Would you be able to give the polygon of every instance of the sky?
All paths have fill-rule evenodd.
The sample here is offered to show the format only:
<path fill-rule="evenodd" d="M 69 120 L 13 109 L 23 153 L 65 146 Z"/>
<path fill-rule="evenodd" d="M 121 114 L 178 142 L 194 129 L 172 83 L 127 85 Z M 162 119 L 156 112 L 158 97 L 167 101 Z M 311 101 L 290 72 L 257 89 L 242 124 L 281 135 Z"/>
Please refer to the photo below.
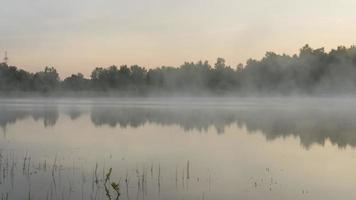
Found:
<path fill-rule="evenodd" d="M 356 11 L 356 0 L 191 0 L 9 0 L 0 0 L 0 56 L 3 57 L 4 51 L 8 51 L 9 63 L 32 72 L 42 70 L 46 65 L 54 66 L 63 78 L 73 73 L 81 72 L 88 76 L 95 67 L 104 67 L 112 65 L 132 64 L 138 64 L 147 68 L 152 68 L 162 66 L 178 66 L 186 61 L 208 60 L 212 65 L 218 57 L 224 57 L 229 65 L 234 66 L 251 58 L 260 59 L 268 51 L 291 54 L 297 53 L 302 46 L 309 44 L 315 48 L 324 47 L 328 50 L 341 45 L 349 46 L 356 44 Z"/>

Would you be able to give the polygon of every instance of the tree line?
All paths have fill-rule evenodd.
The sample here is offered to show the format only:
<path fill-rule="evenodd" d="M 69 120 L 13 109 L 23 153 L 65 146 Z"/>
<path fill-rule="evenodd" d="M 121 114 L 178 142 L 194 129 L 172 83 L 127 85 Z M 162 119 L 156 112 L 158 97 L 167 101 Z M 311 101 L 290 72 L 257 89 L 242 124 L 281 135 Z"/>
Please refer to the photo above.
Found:
<path fill-rule="evenodd" d="M 284 54 L 280 55 L 273 52 L 267 52 L 261 60 L 249 59 L 245 65 L 240 64 L 234 67 L 227 65 L 224 59 L 218 58 L 214 65 L 210 65 L 208 61 L 186 62 L 178 67 L 164 66 L 152 69 L 147 69 L 141 66 L 135 65 L 130 66 L 124 65 L 118 67 L 114 65 L 106 68 L 98 67 L 92 71 L 90 78 L 85 78 L 82 73 L 74 74 L 61 80 L 57 71 L 54 67 L 46 67 L 43 71 L 32 73 L 4 63 L 0 63 L 0 92 L 7 92 L 19 91 L 49 93 L 59 91 L 100 91 L 124 93 L 145 94 L 156 91 L 167 93 L 179 92 L 197 94 L 201 93 L 249 95 L 254 94 L 279 94 L 283 95 L 300 94 L 353 94 L 356 90 L 356 46 L 347 47 L 341 46 L 326 53 L 325 48 L 314 49 L 306 45 L 296 54 L 291 56 Z"/>

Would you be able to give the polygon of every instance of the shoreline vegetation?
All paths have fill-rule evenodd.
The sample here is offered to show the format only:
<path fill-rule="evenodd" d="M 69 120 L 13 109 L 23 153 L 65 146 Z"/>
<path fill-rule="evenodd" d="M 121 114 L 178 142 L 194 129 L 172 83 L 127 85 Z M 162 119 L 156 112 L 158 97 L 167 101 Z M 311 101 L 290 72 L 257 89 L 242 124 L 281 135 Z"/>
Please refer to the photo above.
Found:
<path fill-rule="evenodd" d="M 263 58 L 259 60 L 249 59 L 245 65 L 228 66 L 223 58 L 218 58 L 215 64 L 211 65 L 206 61 L 186 62 L 179 67 L 162 66 L 157 68 L 149 69 L 136 65 L 129 66 L 125 65 L 120 66 L 98 67 L 92 71 L 90 78 L 86 78 L 80 73 L 74 74 L 61 80 L 57 71 L 53 66 L 47 66 L 43 71 L 32 73 L 4 63 L 0 63 L 0 97 L 26 96 L 82 97 L 114 96 L 118 97 L 183 96 L 292 96 L 325 96 L 340 95 L 351 96 L 356 94 L 356 46 L 346 47 L 340 46 L 326 53 L 324 48 L 314 49 L 305 44 L 298 54 L 291 56 L 284 54 L 280 55 L 272 52 L 267 52 Z"/>

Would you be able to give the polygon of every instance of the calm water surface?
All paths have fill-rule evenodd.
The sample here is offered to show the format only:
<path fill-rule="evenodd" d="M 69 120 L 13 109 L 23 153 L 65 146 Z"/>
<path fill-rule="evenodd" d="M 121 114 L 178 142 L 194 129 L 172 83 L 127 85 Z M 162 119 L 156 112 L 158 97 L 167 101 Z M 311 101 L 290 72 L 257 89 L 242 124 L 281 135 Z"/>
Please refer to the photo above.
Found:
<path fill-rule="evenodd" d="M 148 200 L 165 199 L 297 199 L 356 199 L 356 105 L 350 101 L 313 100 L 295 101 L 241 101 L 235 100 L 219 101 L 186 100 L 182 102 L 132 99 L 122 100 L 65 100 L 57 101 L 33 100 L 1 100 L 0 105 L 0 199 L 116 199 L 117 195 L 110 184 L 114 182 L 119 184 L 120 199 L 144 199 Z M 112 169 L 111 179 L 104 183 L 110 168 Z"/>

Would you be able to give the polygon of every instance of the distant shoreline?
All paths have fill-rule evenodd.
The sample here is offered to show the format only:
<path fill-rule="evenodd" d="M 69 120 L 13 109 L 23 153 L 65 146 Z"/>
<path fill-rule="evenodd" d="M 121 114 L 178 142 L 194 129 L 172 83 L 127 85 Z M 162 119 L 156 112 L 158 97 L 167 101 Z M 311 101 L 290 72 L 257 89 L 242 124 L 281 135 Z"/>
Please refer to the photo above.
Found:
<path fill-rule="evenodd" d="M 32 73 L 4 63 L 0 63 L 0 90 L 5 96 L 75 96 L 94 97 L 98 96 L 109 97 L 131 97 L 172 96 L 176 97 L 185 96 L 232 96 L 245 97 L 256 96 L 260 97 L 287 96 L 347 96 L 356 95 L 356 45 L 348 48 L 341 46 L 326 53 L 324 48 L 314 49 L 306 45 L 300 49 L 300 54 L 291 56 L 284 54 L 277 54 L 269 51 L 261 60 L 249 59 L 245 65 L 228 66 L 223 58 L 218 58 L 215 64 L 211 65 L 208 61 L 186 62 L 178 67 L 164 66 L 151 69 L 136 65 L 129 66 L 127 65 L 103 67 L 96 67 L 92 72 L 89 79 L 80 73 L 74 74 L 61 80 L 57 71 L 53 66 L 46 66 L 43 71 Z"/>

